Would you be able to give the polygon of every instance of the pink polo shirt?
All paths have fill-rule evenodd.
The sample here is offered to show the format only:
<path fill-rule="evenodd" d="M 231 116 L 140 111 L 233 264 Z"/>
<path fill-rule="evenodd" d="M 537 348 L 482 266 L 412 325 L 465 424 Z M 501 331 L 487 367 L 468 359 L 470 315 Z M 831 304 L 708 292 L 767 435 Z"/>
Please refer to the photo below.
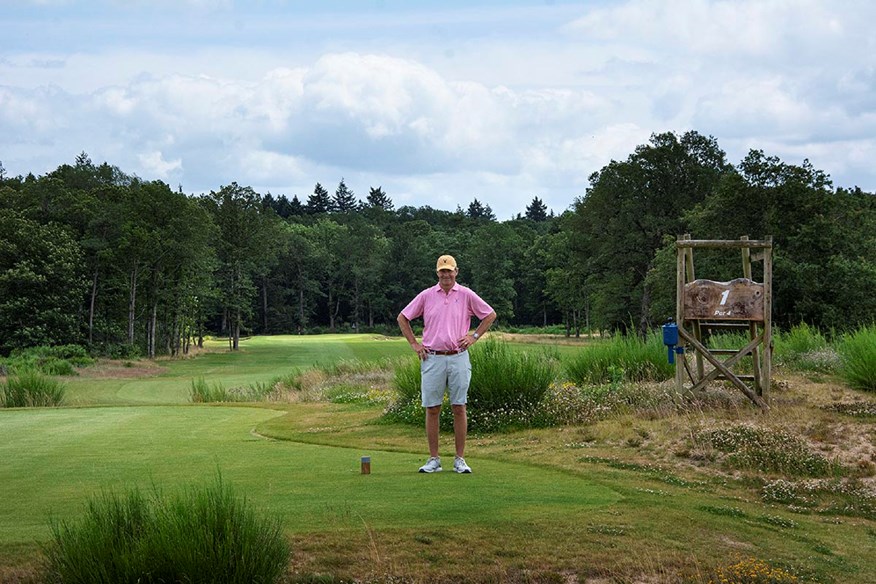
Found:
<path fill-rule="evenodd" d="M 421 292 L 402 310 L 402 314 L 410 321 L 423 315 L 424 325 L 422 344 L 428 349 L 438 351 L 459 350 L 457 341 L 465 336 L 471 326 L 471 316 L 477 316 L 481 320 L 494 311 L 491 307 L 469 288 L 456 283 L 449 293 L 445 293 L 438 284 Z"/>

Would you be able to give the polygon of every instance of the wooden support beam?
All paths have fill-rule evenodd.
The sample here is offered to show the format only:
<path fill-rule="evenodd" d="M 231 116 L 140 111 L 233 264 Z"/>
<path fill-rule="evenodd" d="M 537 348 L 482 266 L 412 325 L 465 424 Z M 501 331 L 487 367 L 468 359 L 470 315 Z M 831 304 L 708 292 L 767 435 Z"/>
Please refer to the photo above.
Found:
<path fill-rule="evenodd" d="M 747 247 L 757 249 L 768 248 L 772 248 L 772 243 L 771 239 L 767 240 L 691 240 L 680 240 L 675 243 L 678 248 L 701 248 L 724 249 L 731 249 Z"/>
<path fill-rule="evenodd" d="M 767 402 L 745 385 L 729 368 L 735 364 L 743 355 L 749 353 L 762 339 L 762 335 L 748 344 L 736 355 L 723 363 L 710 354 L 708 349 L 701 344 L 679 325 L 678 329 L 679 335 L 689 343 L 716 368 L 703 378 L 691 391 L 704 387 L 708 382 L 713 380 L 718 374 L 722 373 L 754 403 L 764 410 L 770 410 Z"/>

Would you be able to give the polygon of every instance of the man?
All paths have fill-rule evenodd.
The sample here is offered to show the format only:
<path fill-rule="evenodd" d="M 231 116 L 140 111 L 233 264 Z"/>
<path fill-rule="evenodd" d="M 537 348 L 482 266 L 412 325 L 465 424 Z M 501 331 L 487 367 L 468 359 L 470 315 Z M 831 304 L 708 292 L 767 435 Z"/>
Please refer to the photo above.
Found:
<path fill-rule="evenodd" d="M 401 331 L 421 360 L 421 388 L 422 404 L 426 411 L 426 431 L 430 458 L 418 471 L 431 474 L 442 470 L 439 454 L 439 420 L 445 389 L 449 389 L 449 396 L 452 409 L 456 456 L 453 470 L 458 473 L 472 473 L 471 469 L 463 459 L 467 434 L 466 402 L 471 376 L 471 366 L 467 351 L 490 327 L 496 317 L 496 312 L 472 290 L 457 283 L 458 268 L 455 259 L 448 255 L 442 255 L 437 262 L 438 284 L 419 293 L 401 312 L 397 318 Z M 421 316 L 424 321 L 422 343 L 418 343 L 409 322 Z M 470 334 L 471 316 L 476 316 L 481 320 L 476 330 Z"/>

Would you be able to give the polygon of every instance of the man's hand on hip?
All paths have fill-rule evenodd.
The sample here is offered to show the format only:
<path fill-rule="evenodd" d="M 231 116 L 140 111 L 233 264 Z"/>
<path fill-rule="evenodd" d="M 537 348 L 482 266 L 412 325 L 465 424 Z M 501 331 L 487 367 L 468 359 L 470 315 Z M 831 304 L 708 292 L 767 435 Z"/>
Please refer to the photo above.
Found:
<path fill-rule="evenodd" d="M 425 360 L 427 353 L 425 347 L 420 343 L 411 343 L 411 346 L 418 356 L 419 360 Z"/>
<path fill-rule="evenodd" d="M 472 334 L 468 334 L 463 337 L 457 341 L 459 345 L 462 349 L 467 349 L 471 347 L 477 340 Z"/>

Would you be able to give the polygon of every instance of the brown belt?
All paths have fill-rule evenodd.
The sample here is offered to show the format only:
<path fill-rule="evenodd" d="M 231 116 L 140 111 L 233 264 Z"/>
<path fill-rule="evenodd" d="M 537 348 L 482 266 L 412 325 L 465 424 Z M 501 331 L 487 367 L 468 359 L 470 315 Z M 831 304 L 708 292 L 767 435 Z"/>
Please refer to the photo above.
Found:
<path fill-rule="evenodd" d="M 451 355 L 455 355 L 466 351 L 466 349 L 453 350 L 447 351 L 438 351 L 427 349 L 427 353 L 433 355 L 447 356 Z"/>

